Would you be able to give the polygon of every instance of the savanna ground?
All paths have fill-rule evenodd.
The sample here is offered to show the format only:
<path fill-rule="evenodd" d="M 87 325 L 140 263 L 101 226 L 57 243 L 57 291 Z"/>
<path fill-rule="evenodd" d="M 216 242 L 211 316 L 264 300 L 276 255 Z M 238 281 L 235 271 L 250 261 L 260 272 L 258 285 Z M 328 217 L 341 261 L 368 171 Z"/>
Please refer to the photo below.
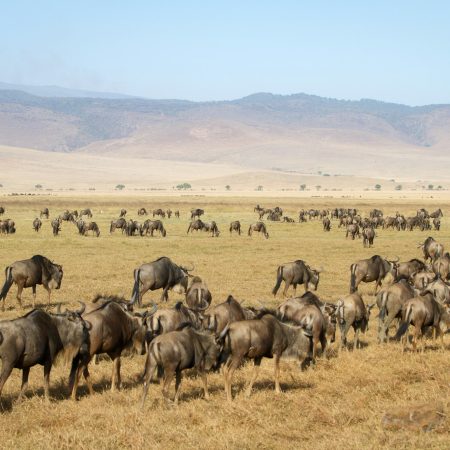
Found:
<path fill-rule="evenodd" d="M 123 390 L 113 393 L 108 390 L 112 363 L 106 359 L 90 367 L 96 394 L 90 398 L 82 381 L 77 403 L 68 400 L 66 390 L 69 367 L 54 367 L 51 377 L 51 403 L 43 400 L 42 367 L 31 369 L 29 395 L 21 404 L 14 404 L 20 389 L 21 372 L 15 370 L 5 386 L 2 397 L 0 448 L 194 448 L 384 448 L 449 448 L 449 417 L 434 431 L 427 433 L 404 431 L 385 431 L 381 425 L 381 417 L 389 408 L 420 402 L 443 400 L 448 415 L 450 394 L 450 339 L 447 334 L 445 350 L 428 340 L 425 353 L 402 352 L 399 344 L 378 345 L 376 341 L 377 310 L 372 314 L 369 332 L 362 338 L 364 346 L 361 350 L 338 353 L 334 343 L 328 359 L 320 357 L 315 368 L 301 372 L 294 361 L 283 361 L 281 374 L 283 394 L 277 395 L 273 389 L 273 361 L 265 360 L 251 397 L 246 399 L 243 390 L 252 369 L 250 364 L 237 371 L 233 384 L 235 399 L 231 405 L 226 402 L 220 374 L 209 376 L 211 400 L 202 399 L 201 381 L 192 374 L 184 379 L 179 407 L 166 406 L 162 401 L 159 384 L 152 384 L 144 410 L 138 406 L 143 388 L 137 377 L 142 372 L 145 356 L 125 357 L 122 363 Z M 378 199 L 257 199 L 265 207 L 280 205 L 288 216 L 296 217 L 300 208 L 356 207 L 366 213 L 373 207 L 382 208 L 386 215 L 398 211 L 410 216 L 422 205 L 431 211 L 441 206 L 445 215 L 441 232 L 401 232 L 380 230 L 373 249 L 364 249 L 361 240 L 348 240 L 334 221 L 331 233 L 323 233 L 320 221 L 298 224 L 268 223 L 270 240 L 258 235 L 247 237 L 248 225 L 257 219 L 253 209 L 257 200 L 250 198 L 169 197 L 80 197 L 1 197 L 0 202 L 17 224 L 17 235 L 0 236 L 0 267 L 41 253 L 64 266 L 62 289 L 53 292 L 52 307 L 60 302 L 74 308 L 79 300 L 88 301 L 98 292 L 130 296 L 133 282 L 132 271 L 139 265 L 166 254 L 178 263 L 195 265 L 195 273 L 207 281 L 215 304 L 224 301 L 229 293 L 249 305 L 275 307 L 281 300 L 280 294 L 275 300 L 271 294 L 278 264 L 302 258 L 314 266 L 323 268 L 318 294 L 324 300 L 335 302 L 349 290 L 349 267 L 352 262 L 378 254 L 392 258 L 397 255 L 403 260 L 423 256 L 416 244 L 431 234 L 450 249 L 450 200 Z M 181 210 L 181 219 L 164 220 L 168 234 L 166 238 L 127 238 L 119 232 L 109 235 L 109 221 L 118 217 L 119 208 L 125 207 L 134 219 L 139 206 L 149 209 L 161 207 Z M 63 223 L 61 235 L 54 239 L 47 219 L 37 235 L 30 224 L 44 206 L 48 206 L 52 217 L 67 209 L 91 208 L 102 232 L 100 238 L 79 236 L 74 225 Z M 206 208 L 205 220 L 216 220 L 221 231 L 219 239 L 204 234 L 186 235 L 188 212 L 193 206 Z M 23 300 L 26 310 L 21 312 L 16 302 L 14 285 L 7 299 L 7 311 L 1 315 L 6 319 L 20 316 L 31 307 L 31 290 L 25 290 Z M 244 230 L 243 236 L 228 235 L 229 221 L 240 219 Z M 360 287 L 366 303 L 373 302 L 373 284 Z M 47 308 L 46 291 L 38 286 L 38 304 Z M 160 292 L 146 294 L 143 301 L 159 300 Z M 172 292 L 169 303 L 160 306 L 169 308 L 180 298 Z"/>

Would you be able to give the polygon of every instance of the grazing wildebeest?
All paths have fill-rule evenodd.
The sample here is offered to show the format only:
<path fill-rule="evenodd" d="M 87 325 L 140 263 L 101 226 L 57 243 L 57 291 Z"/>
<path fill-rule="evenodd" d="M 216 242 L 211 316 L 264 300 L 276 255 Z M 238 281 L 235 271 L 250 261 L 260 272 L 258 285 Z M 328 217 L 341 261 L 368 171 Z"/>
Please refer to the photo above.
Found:
<path fill-rule="evenodd" d="M 252 236 L 253 232 L 258 232 L 263 234 L 266 239 L 268 239 L 269 238 L 269 234 L 264 223 L 259 221 L 251 225 L 250 226 L 248 230 L 248 236 Z"/>
<path fill-rule="evenodd" d="M 163 217 L 161 218 L 165 218 L 166 213 L 160 208 L 153 210 L 152 213 L 153 217 L 158 216 Z"/>
<path fill-rule="evenodd" d="M 153 236 L 154 231 L 159 231 L 162 237 L 166 237 L 166 231 L 162 222 L 163 221 L 157 220 L 153 220 L 147 219 L 142 226 L 141 225 L 140 232 L 141 236 L 147 236 L 149 232 L 152 238 Z"/>
<path fill-rule="evenodd" d="M 131 302 L 134 304 L 136 302 L 141 306 L 142 296 L 149 290 L 163 289 L 161 297 L 161 301 L 168 301 L 168 290 L 173 289 L 179 293 L 185 293 L 188 285 L 188 279 L 189 273 L 193 268 L 188 268 L 175 264 L 167 257 L 162 257 L 150 263 L 144 264 L 134 271 L 134 284 Z"/>
<path fill-rule="evenodd" d="M 322 222 L 323 224 L 323 231 L 327 231 L 327 232 L 331 230 L 331 221 L 329 217 L 325 217 Z"/>
<path fill-rule="evenodd" d="M 241 225 L 239 220 L 238 220 L 230 223 L 230 227 L 229 230 L 231 235 L 233 231 L 236 231 L 240 236 L 241 234 Z"/>
<path fill-rule="evenodd" d="M 395 281 L 405 280 L 409 280 L 411 276 L 415 273 L 426 270 L 426 266 L 424 262 L 414 258 L 409 261 L 400 263 L 397 266 L 396 276 Z"/>
<path fill-rule="evenodd" d="M 439 231 L 440 229 L 441 223 L 440 218 L 433 218 L 433 224 L 435 231 Z"/>
<path fill-rule="evenodd" d="M 83 216 L 87 216 L 88 218 L 92 218 L 93 215 L 91 210 L 90 208 L 86 208 L 86 209 L 81 210 L 79 214 L 79 217 L 82 218 Z"/>
<path fill-rule="evenodd" d="M 210 306 L 212 299 L 211 293 L 208 288 L 206 284 L 199 277 L 195 276 L 190 280 L 186 293 L 186 303 L 192 310 L 202 311 L 206 309 Z"/>
<path fill-rule="evenodd" d="M 347 343 L 347 334 L 350 328 L 353 327 L 355 333 L 353 347 L 355 349 L 360 346 L 359 337 L 360 332 L 365 333 L 368 328 L 369 318 L 371 310 L 376 304 L 371 304 L 366 307 L 360 295 L 356 292 L 346 296 L 337 302 L 336 315 L 337 321 L 339 325 L 341 333 L 341 347 L 346 347 Z"/>
<path fill-rule="evenodd" d="M 122 218 L 126 216 L 127 212 L 127 210 L 123 208 L 120 211 L 119 218 Z"/>
<path fill-rule="evenodd" d="M 195 217 L 200 218 L 200 216 L 204 214 L 204 210 L 199 208 L 195 208 L 197 209 L 191 209 L 191 220 L 195 219 Z"/>
<path fill-rule="evenodd" d="M 450 279 L 450 255 L 448 252 L 435 259 L 432 265 L 433 272 L 435 273 L 437 277 L 441 278 L 442 280 L 446 280 Z"/>
<path fill-rule="evenodd" d="M 274 358 L 275 372 L 275 392 L 281 393 L 279 377 L 280 377 L 280 360 L 282 356 L 293 357 L 299 359 L 304 358 L 303 366 L 306 360 L 310 360 L 312 352 L 312 341 L 308 332 L 301 327 L 282 323 L 271 314 L 264 314 L 260 319 L 246 320 L 231 323 L 223 330 L 218 339 L 223 347 L 223 358 L 226 362 L 223 367 L 223 371 L 227 400 L 232 401 L 232 393 L 231 386 L 233 373 L 242 363 L 245 358 L 254 360 L 254 370 L 246 392 L 248 397 L 251 393 L 252 388 L 257 377 L 262 358 Z"/>
<path fill-rule="evenodd" d="M 365 247 L 369 247 L 369 248 L 374 245 L 373 244 L 375 236 L 375 232 L 374 228 L 370 227 L 365 227 L 367 228 L 363 228 L 362 234 L 363 240 L 363 246 Z"/>
<path fill-rule="evenodd" d="M 378 288 L 386 276 L 390 273 L 395 280 L 398 260 L 394 261 L 390 261 L 382 258 L 378 255 L 375 255 L 368 259 L 361 260 L 351 265 L 350 270 L 351 274 L 350 281 L 350 293 L 356 292 L 361 281 L 366 283 L 376 281 L 375 290 L 375 295 Z"/>
<path fill-rule="evenodd" d="M 127 223 L 125 230 L 126 235 L 129 236 L 133 236 L 139 234 L 140 234 L 140 226 L 139 222 L 130 219 Z"/>
<path fill-rule="evenodd" d="M 194 231 L 201 231 L 205 230 L 205 225 L 201 219 L 197 219 L 191 222 L 190 223 L 187 231 L 187 235 L 190 231 L 191 233 Z"/>
<path fill-rule="evenodd" d="M 283 218 L 283 222 L 288 223 L 295 223 L 295 220 L 294 219 L 287 216 L 284 216 Z"/>
<path fill-rule="evenodd" d="M 220 233 L 220 232 L 217 225 L 215 221 L 211 221 L 210 223 L 203 223 L 204 227 L 203 230 L 207 232 L 211 232 L 211 236 L 214 237 L 218 237 Z"/>
<path fill-rule="evenodd" d="M 111 221 L 110 226 L 110 233 L 114 232 L 117 229 L 121 229 L 123 234 L 126 230 L 127 224 L 125 217 L 121 217 L 115 221 Z"/>
<path fill-rule="evenodd" d="M 219 355 L 219 348 L 212 334 L 201 333 L 192 329 L 188 324 L 184 324 L 181 330 L 173 331 L 156 337 L 149 345 L 145 366 L 144 379 L 144 389 L 142 399 L 142 406 L 144 405 L 151 379 L 151 378 L 157 368 L 159 372 L 164 372 L 162 387 L 163 398 L 169 402 L 169 395 L 168 390 L 173 379 L 175 376 L 175 392 L 174 403 L 178 404 L 181 382 L 181 372 L 186 369 L 190 369 L 195 368 L 202 378 L 205 398 L 208 398 L 207 379 L 206 373 L 217 366 Z"/>
<path fill-rule="evenodd" d="M 75 223 L 76 226 L 78 230 L 80 236 L 84 234 L 84 229 L 85 223 L 83 219 L 79 218 Z"/>
<path fill-rule="evenodd" d="M 39 218 L 35 218 L 32 225 L 33 225 L 33 229 L 37 232 L 39 232 L 39 231 L 42 226 L 42 222 Z"/>
<path fill-rule="evenodd" d="M 348 225 L 346 231 L 346 239 L 350 235 L 353 241 L 355 238 L 356 237 L 360 237 L 359 227 L 357 224 L 353 223 L 352 223 Z"/>
<path fill-rule="evenodd" d="M 52 231 L 54 236 L 57 236 L 61 230 L 61 222 L 60 218 L 56 218 L 51 221 Z"/>
<path fill-rule="evenodd" d="M 81 318 L 78 312 L 62 314 L 50 314 L 38 309 L 34 309 L 24 316 L 16 319 L 0 321 L 0 358 L 2 362 L 2 371 L 0 377 L 0 397 L 4 385 L 14 368 L 22 369 L 22 383 L 19 400 L 23 397 L 27 388 L 30 369 L 35 365 L 39 364 L 44 366 L 44 396 L 49 399 L 49 382 L 52 365 L 59 354 L 63 354 L 66 361 L 72 363 L 73 359 L 84 355 L 87 351 L 88 343 L 87 325 Z"/>
<path fill-rule="evenodd" d="M 59 216 L 60 223 L 62 221 L 73 222 L 73 223 L 75 222 L 75 218 L 76 216 L 72 213 L 67 210 L 63 213 L 63 214 Z"/>
<path fill-rule="evenodd" d="M 138 213 L 137 211 L 138 216 L 144 215 L 148 215 L 148 213 L 146 209 L 142 207 L 143 208 L 138 209 Z"/>
<path fill-rule="evenodd" d="M 145 323 L 145 316 L 134 315 L 124 310 L 120 303 L 126 300 L 112 296 L 101 299 L 97 298 L 96 307 L 91 307 L 81 315 L 91 325 L 89 331 L 89 349 L 88 354 L 81 358 L 75 359 L 72 365 L 70 390 L 75 401 L 79 379 L 82 372 L 91 395 L 94 393 L 88 367 L 91 360 L 94 355 L 106 353 L 113 360 L 113 369 L 110 389 L 114 392 L 117 386 L 120 390 L 121 382 L 120 370 L 121 362 L 121 355 L 124 350 L 130 348 L 140 355 L 145 354 L 145 338 L 147 330 Z"/>
<path fill-rule="evenodd" d="M 414 351 L 417 347 L 417 340 L 422 339 L 424 330 L 429 327 L 434 328 L 435 336 L 440 335 L 443 347 L 443 334 L 447 332 L 450 328 L 450 315 L 445 307 L 437 302 L 434 298 L 433 294 L 428 291 L 423 294 L 410 299 L 405 302 L 402 308 L 402 320 L 394 339 L 399 340 L 407 331 L 410 324 L 414 325 L 414 330 L 412 342 Z M 403 340 L 403 350 L 405 350 L 407 339 Z M 422 352 L 424 349 L 424 344 L 422 340 Z"/>
<path fill-rule="evenodd" d="M 379 315 L 378 338 L 378 342 L 386 342 L 388 338 L 388 331 L 390 326 L 394 319 L 401 319 L 401 308 L 407 299 L 414 297 L 414 288 L 404 279 L 383 289 L 378 293 L 376 301 L 380 312 Z"/>
<path fill-rule="evenodd" d="M 289 286 L 293 285 L 294 289 L 294 297 L 296 293 L 297 284 L 305 284 L 305 291 L 309 290 L 310 283 L 316 291 L 319 283 L 320 270 L 313 269 L 301 260 L 296 260 L 296 261 L 281 265 L 277 268 L 277 277 L 276 284 L 272 291 L 272 292 L 275 297 L 280 286 L 283 280 L 285 284 L 283 296 L 286 296 Z"/>
<path fill-rule="evenodd" d="M 443 255 L 444 251 L 444 246 L 435 241 L 433 237 L 428 237 L 423 244 L 419 244 L 418 248 L 422 248 L 424 256 L 424 260 L 427 261 L 429 258 L 433 262 L 434 260 Z"/>
<path fill-rule="evenodd" d="M 45 217 L 47 220 L 49 217 L 49 209 L 47 208 L 45 208 L 40 211 L 40 218 Z"/>
<path fill-rule="evenodd" d="M 88 231 L 92 231 L 92 234 L 97 236 L 98 238 L 100 235 L 100 231 L 98 226 L 96 222 L 90 222 L 86 223 L 86 221 L 83 225 L 82 233 L 85 237 L 86 236 L 88 235 Z"/>
<path fill-rule="evenodd" d="M 23 289 L 31 287 L 33 292 L 33 308 L 35 304 L 36 294 L 36 285 L 42 285 L 48 291 L 48 302 L 50 303 L 51 290 L 60 288 L 63 276 L 62 266 L 54 263 L 45 257 L 40 255 L 34 255 L 31 259 L 18 261 L 5 268 L 5 281 L 0 296 L 0 300 L 3 300 L 2 309 L 4 311 L 6 296 L 13 283 L 17 284 L 18 288 L 16 297 L 19 302 L 20 307 L 22 307 L 21 296 Z"/>
<path fill-rule="evenodd" d="M 439 218 L 443 217 L 443 214 L 441 209 L 440 208 L 438 209 L 430 214 L 429 213 L 429 217 L 434 219 L 435 218 Z"/>
<path fill-rule="evenodd" d="M 6 210 L 3 206 L 0 206 L 0 216 L 4 214 L 5 214 Z"/>

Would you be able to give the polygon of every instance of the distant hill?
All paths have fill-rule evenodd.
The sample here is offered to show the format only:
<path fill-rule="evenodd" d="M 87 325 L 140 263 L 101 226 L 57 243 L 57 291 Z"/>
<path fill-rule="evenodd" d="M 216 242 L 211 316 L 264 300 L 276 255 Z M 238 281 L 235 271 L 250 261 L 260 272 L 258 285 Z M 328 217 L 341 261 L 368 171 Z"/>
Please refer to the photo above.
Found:
<path fill-rule="evenodd" d="M 414 107 L 371 100 L 349 101 L 325 98 L 304 94 L 282 96 L 265 93 L 254 94 L 237 100 L 212 102 L 192 102 L 180 100 L 154 100 L 139 98 L 103 98 L 43 97 L 16 90 L 0 90 L 0 144 L 60 152 L 81 152 L 98 155 L 209 163 L 232 164 L 248 168 L 292 170 L 307 173 L 327 172 L 333 174 L 350 174 L 381 177 L 401 177 L 411 179 L 448 179 L 450 136 L 450 105 L 433 105 Z"/>

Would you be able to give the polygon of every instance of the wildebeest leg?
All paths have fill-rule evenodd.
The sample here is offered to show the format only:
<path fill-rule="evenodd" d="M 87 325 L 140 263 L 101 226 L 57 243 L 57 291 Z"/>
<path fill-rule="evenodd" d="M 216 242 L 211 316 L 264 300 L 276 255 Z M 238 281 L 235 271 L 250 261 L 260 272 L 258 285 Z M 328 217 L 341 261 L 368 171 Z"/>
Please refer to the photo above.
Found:
<path fill-rule="evenodd" d="M 33 285 L 32 288 L 33 300 L 32 307 L 35 308 L 36 294 L 36 285 Z"/>
<path fill-rule="evenodd" d="M 164 379 L 162 392 L 164 400 L 168 403 L 170 401 L 169 397 L 169 393 L 168 391 L 171 383 L 174 377 L 174 372 L 171 370 L 166 370 L 165 373 Z"/>
<path fill-rule="evenodd" d="M 48 401 L 50 396 L 49 395 L 49 387 L 50 373 L 52 366 L 52 360 L 50 359 L 44 362 L 44 395 L 46 400 Z"/>
<path fill-rule="evenodd" d="M 113 361 L 112 375 L 111 380 L 111 391 L 114 392 L 116 388 L 116 384 L 119 391 L 121 385 L 120 370 L 121 362 L 120 355 L 118 356 L 112 357 Z"/>
<path fill-rule="evenodd" d="M 85 379 L 86 383 L 88 387 L 89 393 L 91 395 L 95 394 L 94 393 L 92 382 L 90 376 L 89 370 L 88 369 L 88 365 L 85 365 L 83 368 L 83 375 Z"/>
<path fill-rule="evenodd" d="M 249 397 L 251 394 L 253 385 L 257 378 L 261 362 L 261 358 L 255 358 L 254 361 L 254 370 L 250 381 L 246 392 L 246 396 Z"/>
<path fill-rule="evenodd" d="M 277 354 L 274 355 L 275 371 L 275 391 L 276 393 L 280 393 L 282 392 L 280 386 L 279 377 L 280 379 L 280 359 L 281 355 Z"/>
<path fill-rule="evenodd" d="M 16 298 L 17 298 L 19 305 L 22 309 L 22 298 L 21 300 L 22 293 L 24 286 L 23 284 L 18 284 L 18 289 Z"/>
<path fill-rule="evenodd" d="M 353 347 L 353 350 L 357 350 L 355 349 L 359 348 L 359 343 L 360 345 L 359 339 L 360 329 L 359 327 L 354 330 L 355 331 Z"/>
<path fill-rule="evenodd" d="M 44 285 L 44 287 L 47 291 L 48 295 L 48 303 L 50 306 L 51 293 L 51 289 L 47 286 Z"/>
<path fill-rule="evenodd" d="M 209 397 L 207 382 L 207 374 L 206 372 L 202 372 L 201 374 L 204 391 L 204 398 L 206 399 L 210 398 Z"/>
<path fill-rule="evenodd" d="M 28 380 L 30 369 L 31 368 L 27 367 L 22 369 L 22 384 L 21 389 L 17 402 L 20 402 L 28 387 Z"/>
<path fill-rule="evenodd" d="M 178 370 L 176 372 L 175 391 L 175 393 L 174 402 L 176 406 L 178 403 L 180 393 L 181 389 L 182 379 L 181 372 L 182 371 Z"/>
<path fill-rule="evenodd" d="M 1 396 L 2 390 L 4 385 L 6 381 L 10 375 L 13 369 L 13 364 L 10 363 L 6 361 L 2 361 L 2 371 L 0 377 L 0 398 Z"/>
<path fill-rule="evenodd" d="M 231 357 L 227 362 L 226 366 L 224 366 L 225 389 L 227 397 L 227 399 L 230 403 L 232 400 L 232 395 L 231 382 L 234 371 L 239 367 L 241 361 L 241 357 L 235 358 Z"/>

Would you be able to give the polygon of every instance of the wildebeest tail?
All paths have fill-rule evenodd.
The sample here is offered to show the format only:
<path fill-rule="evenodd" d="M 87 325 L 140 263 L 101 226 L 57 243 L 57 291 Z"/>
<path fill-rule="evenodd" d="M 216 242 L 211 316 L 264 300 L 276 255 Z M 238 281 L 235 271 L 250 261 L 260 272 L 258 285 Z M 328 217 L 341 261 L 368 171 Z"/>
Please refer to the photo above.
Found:
<path fill-rule="evenodd" d="M 5 270 L 5 282 L 2 288 L 0 295 L 0 300 L 4 300 L 6 297 L 9 290 L 13 283 L 12 269 L 9 265 Z"/>
<path fill-rule="evenodd" d="M 273 289 L 272 292 L 275 297 L 279 288 L 280 288 L 283 277 L 283 266 L 279 266 L 277 270 L 277 277 L 276 284 Z"/>
<path fill-rule="evenodd" d="M 386 305 L 388 300 L 389 294 L 388 292 L 382 292 L 381 295 L 381 303 L 379 317 L 382 321 L 383 320 L 385 319 L 387 310 L 386 309 Z"/>
<path fill-rule="evenodd" d="M 350 270 L 351 268 L 350 286 L 350 293 L 354 293 L 355 292 L 356 274 L 355 276 L 356 268 L 356 264 L 352 264 Z"/>
<path fill-rule="evenodd" d="M 395 340 L 400 340 L 400 339 L 406 332 L 409 326 L 411 320 L 412 310 L 412 305 L 408 305 L 404 320 L 401 323 L 395 336 Z"/>
<path fill-rule="evenodd" d="M 3 335 L 0 330 L 0 346 L 3 342 L 3 338 L 4 340 Z"/>
<path fill-rule="evenodd" d="M 140 273 L 140 269 L 135 269 L 134 272 L 134 284 L 132 293 L 132 297 L 130 303 L 133 304 L 137 301 L 139 302 L 139 293 Z"/>

